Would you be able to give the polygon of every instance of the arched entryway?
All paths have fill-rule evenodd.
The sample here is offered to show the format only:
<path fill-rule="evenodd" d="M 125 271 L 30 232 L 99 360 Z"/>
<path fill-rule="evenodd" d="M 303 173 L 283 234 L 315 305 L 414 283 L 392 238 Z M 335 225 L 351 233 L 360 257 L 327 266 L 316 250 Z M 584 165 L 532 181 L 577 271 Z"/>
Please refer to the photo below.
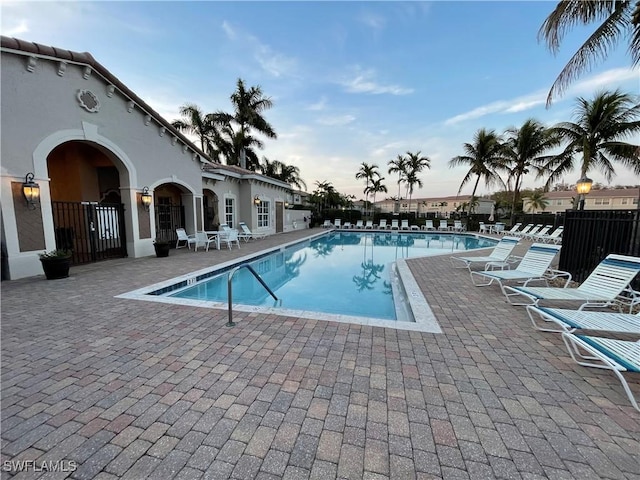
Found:
<path fill-rule="evenodd" d="M 49 184 L 56 244 L 56 248 L 73 251 L 73 264 L 79 264 L 127 256 L 124 210 L 120 192 L 120 174 L 127 174 L 126 168 L 105 148 L 87 141 L 69 141 L 59 145 L 52 150 L 47 157 L 47 169 L 50 180 Z"/>
<path fill-rule="evenodd" d="M 177 238 L 176 228 L 185 228 L 186 221 L 185 214 L 185 206 L 183 202 L 183 196 L 191 193 L 181 185 L 171 183 L 164 183 L 154 188 L 155 230 L 155 238 L 169 241 L 173 245 L 175 245 Z"/>

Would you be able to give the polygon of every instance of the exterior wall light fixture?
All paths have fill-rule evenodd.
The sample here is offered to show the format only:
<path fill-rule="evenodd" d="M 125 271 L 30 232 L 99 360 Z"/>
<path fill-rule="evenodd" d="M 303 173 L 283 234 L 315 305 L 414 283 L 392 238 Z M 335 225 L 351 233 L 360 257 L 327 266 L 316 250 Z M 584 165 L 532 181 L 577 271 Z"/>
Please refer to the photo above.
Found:
<path fill-rule="evenodd" d="M 146 186 L 144 186 L 141 195 L 141 201 L 143 208 L 144 206 L 145 211 L 149 211 L 152 200 L 152 196 L 149 192 L 149 188 Z"/>
<path fill-rule="evenodd" d="M 27 207 L 32 210 L 36 210 L 36 205 L 39 201 L 40 195 L 40 188 L 38 184 L 34 182 L 34 174 L 30 172 L 26 175 L 25 180 L 22 185 L 22 193 L 25 198 L 27 203 Z"/>
<path fill-rule="evenodd" d="M 577 182 L 576 185 L 576 190 L 578 194 L 579 198 L 579 210 L 584 210 L 585 200 L 586 195 L 590 192 L 593 182 L 593 181 L 584 174 Z"/>
<path fill-rule="evenodd" d="M 261 201 L 257 194 L 256 196 L 255 196 L 253 201 L 256 206 L 259 206 L 261 203 Z"/>

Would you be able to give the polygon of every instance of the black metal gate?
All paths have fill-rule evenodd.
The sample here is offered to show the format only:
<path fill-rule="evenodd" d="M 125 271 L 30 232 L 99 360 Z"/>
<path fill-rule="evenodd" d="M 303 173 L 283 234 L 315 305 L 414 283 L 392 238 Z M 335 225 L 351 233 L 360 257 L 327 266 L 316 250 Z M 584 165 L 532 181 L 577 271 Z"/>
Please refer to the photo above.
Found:
<path fill-rule="evenodd" d="M 116 258 L 122 258 L 127 256 L 124 214 L 124 204 L 100 204 L 96 202 L 63 202 L 53 201 L 52 205 L 56 242 L 56 249 L 72 250 L 72 264 L 81 264 Z"/>
<path fill-rule="evenodd" d="M 156 204 L 155 208 L 156 216 L 156 238 L 167 240 L 174 246 L 177 239 L 176 229 L 185 227 L 185 215 L 184 206 L 178 205 L 170 205 Z"/>

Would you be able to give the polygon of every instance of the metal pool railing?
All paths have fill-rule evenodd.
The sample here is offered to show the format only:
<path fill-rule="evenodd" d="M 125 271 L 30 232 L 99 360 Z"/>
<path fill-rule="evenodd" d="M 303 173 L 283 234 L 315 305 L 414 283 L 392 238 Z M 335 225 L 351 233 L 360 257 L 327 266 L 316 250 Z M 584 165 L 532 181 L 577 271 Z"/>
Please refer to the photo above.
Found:
<path fill-rule="evenodd" d="M 274 300 L 278 301 L 278 299 L 274 293 L 257 272 L 250 265 L 245 263 L 237 266 L 230 271 L 228 275 L 228 322 L 225 326 L 234 326 L 235 324 L 232 320 L 233 316 L 232 305 L 232 280 L 235 273 L 242 268 L 245 268 L 250 271 L 253 275 L 274 299 Z"/>

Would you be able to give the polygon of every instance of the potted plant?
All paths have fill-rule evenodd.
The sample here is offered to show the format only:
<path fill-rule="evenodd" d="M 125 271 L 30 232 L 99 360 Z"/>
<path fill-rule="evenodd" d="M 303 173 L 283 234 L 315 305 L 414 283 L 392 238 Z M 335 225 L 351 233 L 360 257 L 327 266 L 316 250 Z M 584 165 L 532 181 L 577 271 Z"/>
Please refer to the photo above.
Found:
<path fill-rule="evenodd" d="M 169 255 L 170 244 L 168 240 L 161 238 L 156 238 L 153 243 L 157 258 L 158 257 L 168 257 Z"/>
<path fill-rule="evenodd" d="M 68 250 L 57 249 L 52 251 L 43 253 L 39 255 L 45 275 L 47 279 L 54 279 L 67 278 L 69 275 L 69 270 L 71 263 L 72 252 Z"/>

